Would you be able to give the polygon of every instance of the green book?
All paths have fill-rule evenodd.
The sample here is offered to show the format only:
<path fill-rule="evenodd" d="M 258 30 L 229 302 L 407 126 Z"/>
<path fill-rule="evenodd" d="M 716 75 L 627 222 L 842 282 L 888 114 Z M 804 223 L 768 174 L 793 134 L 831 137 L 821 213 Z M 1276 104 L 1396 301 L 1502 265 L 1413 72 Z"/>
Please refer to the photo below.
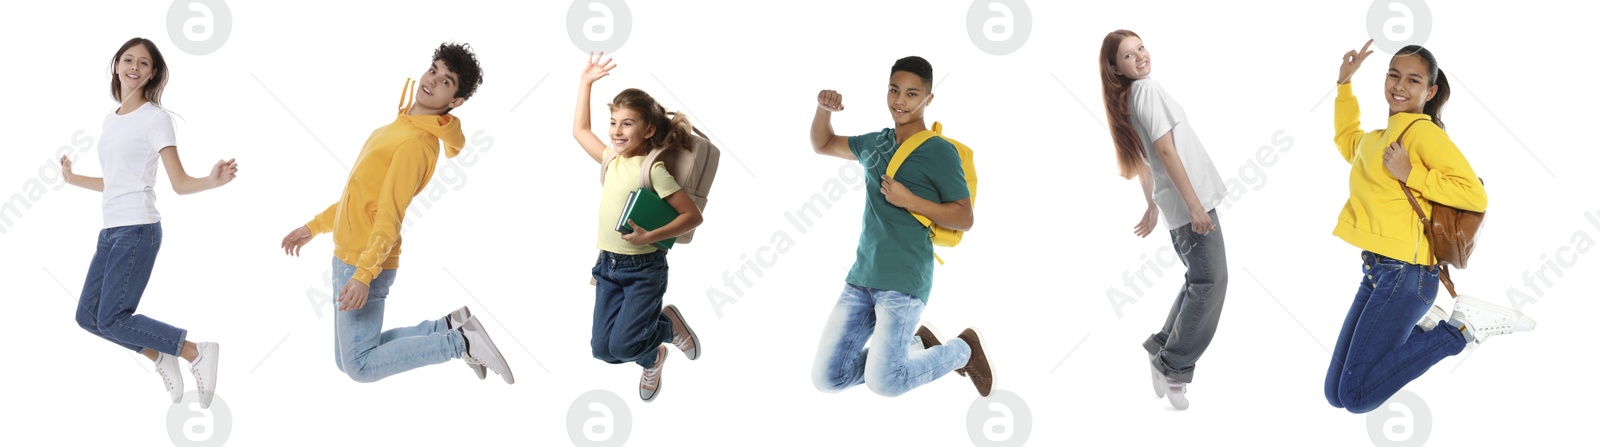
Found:
<path fill-rule="evenodd" d="M 649 188 L 641 188 L 630 193 L 620 217 L 614 229 L 623 234 L 632 233 L 632 227 L 627 224 L 629 220 L 647 230 L 656 230 L 670 223 L 677 218 L 679 214 L 673 206 L 668 203 Z M 669 251 L 675 242 L 676 237 L 652 243 L 655 248 Z"/>

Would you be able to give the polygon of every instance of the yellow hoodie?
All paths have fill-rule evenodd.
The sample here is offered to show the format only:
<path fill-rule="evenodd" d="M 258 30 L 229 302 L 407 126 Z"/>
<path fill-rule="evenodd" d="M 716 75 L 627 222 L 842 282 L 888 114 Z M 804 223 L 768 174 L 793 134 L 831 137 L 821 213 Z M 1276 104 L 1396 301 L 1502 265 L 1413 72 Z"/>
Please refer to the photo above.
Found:
<path fill-rule="evenodd" d="M 1335 107 L 1335 142 L 1343 158 L 1352 165 L 1349 181 L 1350 198 L 1343 209 L 1333 234 L 1355 246 L 1394 259 L 1415 264 L 1433 263 L 1429 241 L 1422 235 L 1422 227 L 1400 184 L 1384 166 L 1383 153 L 1407 126 L 1418 120 L 1400 143 L 1408 150 L 1412 170 L 1404 185 L 1411 189 L 1425 212 L 1431 216 L 1432 202 L 1470 211 L 1482 212 L 1486 209 L 1488 198 L 1483 185 L 1464 156 L 1444 131 L 1423 114 L 1399 113 L 1389 117 L 1386 130 L 1363 132 L 1360 127 L 1360 110 L 1350 84 L 1340 84 Z"/>
<path fill-rule="evenodd" d="M 384 269 L 395 269 L 399 266 L 401 224 L 410 201 L 424 189 L 434 172 L 442 141 L 447 157 L 454 158 L 464 146 L 465 138 L 458 119 L 451 115 L 408 115 L 408 97 L 413 84 L 409 78 L 403 90 L 398 114 L 395 121 L 374 131 L 366 141 L 351 173 L 341 198 L 306 224 L 313 234 L 332 232 L 338 259 L 357 268 L 352 279 L 367 284 Z"/>

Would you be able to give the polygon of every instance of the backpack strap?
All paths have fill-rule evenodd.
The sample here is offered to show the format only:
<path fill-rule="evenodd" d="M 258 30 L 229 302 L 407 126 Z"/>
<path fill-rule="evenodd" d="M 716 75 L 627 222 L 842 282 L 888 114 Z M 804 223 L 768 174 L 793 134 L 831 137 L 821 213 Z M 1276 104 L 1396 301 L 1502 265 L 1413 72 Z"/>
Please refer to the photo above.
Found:
<path fill-rule="evenodd" d="M 614 149 L 608 148 L 603 151 L 601 162 L 601 182 L 604 183 L 605 175 L 608 170 L 609 166 L 619 155 Z"/>
<path fill-rule="evenodd" d="M 650 151 L 647 155 L 641 166 L 640 173 L 640 188 L 649 188 L 654 191 L 651 179 L 651 174 L 653 170 L 653 166 L 659 159 L 666 150 L 658 148 Z"/>
<path fill-rule="evenodd" d="M 893 178 L 901 166 L 911 153 L 932 137 L 942 135 L 942 124 L 936 121 L 930 129 L 916 133 L 901 144 L 892 157 L 886 170 L 886 175 Z M 923 215 L 912 213 L 915 218 L 926 227 L 932 227 L 932 221 Z"/>
<path fill-rule="evenodd" d="M 1419 223 L 1424 226 L 1424 230 L 1429 224 L 1429 219 L 1418 201 L 1404 180 L 1397 179 L 1403 192 L 1406 196 L 1415 213 L 1417 214 Z M 1405 135 L 1413 125 L 1421 121 L 1428 121 L 1427 117 L 1413 121 L 1405 127 L 1395 141 L 1397 143 L 1401 143 Z M 1437 264 L 1437 259 L 1433 256 L 1431 248 L 1430 253 L 1431 264 Z M 1454 297 L 1453 287 L 1452 283 L 1446 282 L 1447 287 Z M 1448 275 L 1442 272 L 1441 278 L 1447 281 Z"/>

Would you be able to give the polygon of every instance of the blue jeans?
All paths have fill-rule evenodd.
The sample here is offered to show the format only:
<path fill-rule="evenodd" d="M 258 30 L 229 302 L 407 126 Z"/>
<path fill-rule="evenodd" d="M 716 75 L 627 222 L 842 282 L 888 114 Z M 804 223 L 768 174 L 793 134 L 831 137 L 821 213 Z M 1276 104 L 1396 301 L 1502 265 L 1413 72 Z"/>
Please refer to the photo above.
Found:
<path fill-rule="evenodd" d="M 81 294 L 75 317 L 79 326 L 93 334 L 136 352 L 146 348 L 170 355 L 179 355 L 187 331 L 135 313 L 149 280 L 162 238 L 162 226 L 158 223 L 134 225 L 102 229 L 99 234 L 96 250 Z"/>
<path fill-rule="evenodd" d="M 385 301 L 398 270 L 388 269 L 369 281 L 368 297 L 362 309 L 335 312 L 335 359 L 340 370 L 357 382 L 370 383 L 401 372 L 458 358 L 465 349 L 465 342 L 460 332 L 448 328 L 448 316 L 435 320 L 426 320 L 414 326 L 382 330 Z M 354 276 L 356 268 L 334 257 L 333 262 L 333 293 L 336 300 L 344 285 Z"/>
<path fill-rule="evenodd" d="M 613 364 L 632 362 L 647 368 L 653 367 L 656 361 L 658 346 L 671 341 L 673 336 L 671 324 L 662 311 L 663 301 L 668 279 L 668 265 L 665 250 L 641 255 L 625 255 L 602 251 L 591 273 L 596 282 L 591 345 L 594 358 Z"/>
<path fill-rule="evenodd" d="M 966 365 L 971 355 L 971 347 L 959 337 L 925 350 L 915 334 L 924 304 L 919 298 L 901 292 L 868 288 L 846 284 L 823 330 L 812 375 L 815 386 L 825 392 L 836 392 L 864 383 L 875 393 L 891 397 L 900 395 Z"/>
<path fill-rule="evenodd" d="M 1418 377 L 1443 358 L 1461 353 L 1467 342 L 1462 333 L 1443 323 L 1434 330 L 1424 332 L 1416 325 L 1435 301 L 1439 284 L 1438 271 L 1426 266 L 1412 264 L 1363 251 L 1363 280 L 1341 330 L 1325 383 L 1325 395 L 1330 404 L 1356 414 L 1374 410 L 1406 384 Z"/>
<path fill-rule="evenodd" d="M 1177 296 L 1160 332 L 1151 335 L 1142 345 L 1152 357 L 1152 364 L 1171 380 L 1186 383 L 1192 382 L 1196 364 L 1214 337 L 1219 323 L 1228 284 L 1228 272 L 1222 226 L 1214 209 L 1209 214 L 1216 227 L 1212 232 L 1202 235 L 1195 232 L 1190 225 L 1169 231 L 1176 253 L 1187 268 L 1184 285 Z"/>

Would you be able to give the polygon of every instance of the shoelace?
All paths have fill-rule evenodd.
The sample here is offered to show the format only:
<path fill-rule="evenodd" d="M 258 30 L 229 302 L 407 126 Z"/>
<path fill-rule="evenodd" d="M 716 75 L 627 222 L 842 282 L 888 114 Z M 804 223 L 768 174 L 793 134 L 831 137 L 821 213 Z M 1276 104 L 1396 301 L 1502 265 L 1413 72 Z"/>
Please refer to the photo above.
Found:
<path fill-rule="evenodd" d="M 463 353 L 461 358 L 466 362 L 472 365 L 487 366 L 483 361 L 479 360 L 472 356 L 468 354 Z"/>
<path fill-rule="evenodd" d="M 650 388 L 655 388 L 657 384 L 658 376 L 660 369 L 658 364 L 656 368 L 646 368 L 643 373 L 641 384 L 642 386 Z"/>
<path fill-rule="evenodd" d="M 157 368 L 155 368 L 164 380 L 165 385 L 168 390 L 174 389 L 175 385 L 170 375 L 167 374 L 166 368 L 162 368 L 158 362 Z"/>
<path fill-rule="evenodd" d="M 694 346 L 691 345 L 692 339 L 684 336 L 675 334 L 671 343 L 676 346 L 680 351 L 684 351 L 686 352 Z"/>

